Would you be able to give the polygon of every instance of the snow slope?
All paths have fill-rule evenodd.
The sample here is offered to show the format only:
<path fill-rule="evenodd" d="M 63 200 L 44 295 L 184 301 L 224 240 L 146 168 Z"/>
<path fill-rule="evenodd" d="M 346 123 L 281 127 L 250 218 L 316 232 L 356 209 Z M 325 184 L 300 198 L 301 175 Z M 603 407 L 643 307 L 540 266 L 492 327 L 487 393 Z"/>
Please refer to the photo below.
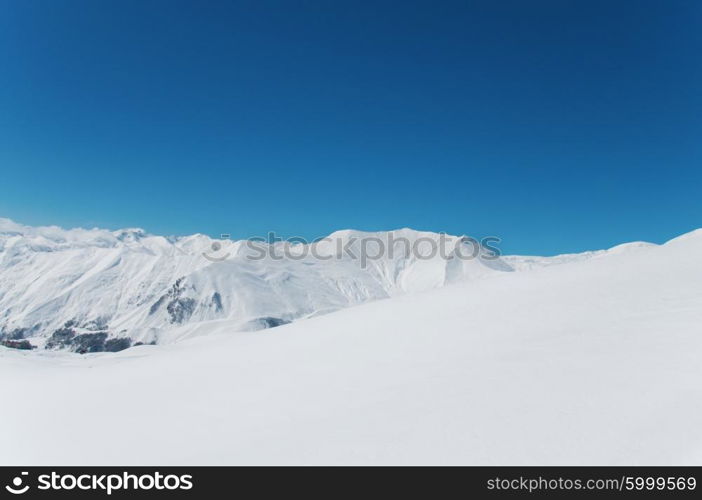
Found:
<path fill-rule="evenodd" d="M 696 231 L 660 246 L 639 246 L 561 265 L 537 266 L 525 272 L 507 272 L 345 309 L 261 332 L 235 332 L 228 320 L 179 326 L 209 334 L 162 346 L 140 346 L 117 353 L 79 355 L 52 351 L 29 352 L 0 348 L 0 388 L 5 402 L 0 421 L 2 428 L 23 430 L 0 434 L 0 464 L 632 464 L 702 464 L 702 385 L 702 231 Z"/>

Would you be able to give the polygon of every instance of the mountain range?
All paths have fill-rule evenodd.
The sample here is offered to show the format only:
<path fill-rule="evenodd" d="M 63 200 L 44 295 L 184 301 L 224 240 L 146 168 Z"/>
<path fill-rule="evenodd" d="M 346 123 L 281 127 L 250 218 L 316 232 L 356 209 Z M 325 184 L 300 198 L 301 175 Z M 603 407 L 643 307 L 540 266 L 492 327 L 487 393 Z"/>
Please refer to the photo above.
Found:
<path fill-rule="evenodd" d="M 442 287 L 447 284 L 597 255 L 590 254 L 552 258 L 500 258 L 479 245 L 477 253 L 460 237 L 404 229 L 378 233 L 343 230 L 310 244 L 265 243 L 250 241 L 216 240 L 200 234 L 183 237 L 166 237 L 148 234 L 142 229 L 123 229 L 118 231 L 30 227 L 0 218 L 0 342 L 9 347 L 65 349 L 83 353 L 121 350 L 136 344 L 169 343 L 188 336 L 203 323 L 214 321 L 225 322 L 232 331 L 249 331 L 273 327 L 379 299 Z M 396 245 L 394 252 L 381 252 L 367 244 L 372 238 L 384 243 L 392 239 L 409 246 Z M 291 258 L 276 258 L 275 249 L 283 250 L 284 245 L 291 249 Z M 433 244 L 446 246 L 445 253 L 430 251 Z M 456 247 L 464 248 L 462 259 L 455 255 Z"/>

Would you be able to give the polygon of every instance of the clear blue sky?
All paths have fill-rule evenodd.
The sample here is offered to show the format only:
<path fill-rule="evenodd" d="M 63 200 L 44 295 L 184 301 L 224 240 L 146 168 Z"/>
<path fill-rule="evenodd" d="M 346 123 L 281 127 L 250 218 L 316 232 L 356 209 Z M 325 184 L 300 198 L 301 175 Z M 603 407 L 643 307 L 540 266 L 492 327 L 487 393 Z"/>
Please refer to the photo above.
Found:
<path fill-rule="evenodd" d="M 696 1 L 394 1 L 298 1 L 264 2 L 0 0 L 0 215 L 23 223 L 115 228 L 135 225 L 159 234 L 230 233 L 236 238 L 263 235 L 268 231 L 313 238 L 341 228 L 376 230 L 404 227 L 502 238 L 505 252 L 550 254 L 605 247 L 629 240 L 662 241 L 702 225 L 702 2 Z"/>

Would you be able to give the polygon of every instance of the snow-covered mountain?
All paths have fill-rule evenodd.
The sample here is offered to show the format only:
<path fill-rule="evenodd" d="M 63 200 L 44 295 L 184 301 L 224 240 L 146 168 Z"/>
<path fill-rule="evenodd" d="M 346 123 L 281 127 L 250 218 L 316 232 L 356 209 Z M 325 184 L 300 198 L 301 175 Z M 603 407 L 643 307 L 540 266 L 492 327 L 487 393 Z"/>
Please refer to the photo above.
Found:
<path fill-rule="evenodd" d="M 248 331 L 274 327 L 372 301 L 502 274 L 644 250 L 656 245 L 637 242 L 599 251 L 552 257 L 507 256 L 499 258 L 487 249 L 459 237 L 404 229 L 388 232 L 339 231 L 313 244 L 298 244 L 216 240 L 203 235 L 165 238 L 135 228 L 115 231 L 22 226 L 8 219 L 0 219 L 0 342 L 7 347 L 65 349 L 81 353 L 122 350 L 133 345 L 148 343 L 164 344 L 207 332 L 217 325 L 225 325 L 229 331 Z M 286 248 L 288 257 L 280 258 Z"/>
<path fill-rule="evenodd" d="M 0 341 L 9 346 L 67 349 L 79 352 L 117 351 L 138 343 L 166 343 L 188 335 L 188 327 L 210 321 L 226 321 L 232 330 L 255 330 L 279 325 L 377 299 L 440 287 L 448 283 L 511 271 L 512 267 L 482 248 L 474 260 L 454 258 L 456 248 L 471 256 L 473 249 L 458 237 L 446 237 L 447 254 L 425 258 L 442 235 L 405 229 L 386 233 L 339 231 L 316 243 L 289 247 L 292 258 L 279 259 L 285 243 L 264 244 L 241 241 L 215 240 L 203 235 L 173 238 L 151 235 L 138 228 L 115 231 L 25 226 L 0 218 Z M 410 252 L 400 243 L 394 252 L 377 252 L 369 238 L 387 242 L 390 237 L 416 245 L 417 252 Z M 280 253 L 271 253 L 272 246 L 279 247 Z M 361 254 L 376 258 L 360 260 Z"/>
<path fill-rule="evenodd" d="M 171 345 L 134 347 L 117 353 L 76 354 L 39 349 L 31 352 L 0 347 L 0 391 L 5 402 L 0 418 L 3 429 L 27 429 L 23 432 L 5 432 L 0 439 L 0 464 L 55 465 L 363 464 L 702 465 L 702 388 L 702 231 L 695 231 L 662 245 L 630 245 L 584 258 L 530 259 L 522 272 L 495 271 L 431 290 L 401 294 L 260 332 L 236 332 L 237 318 L 185 323 L 175 328 L 198 334 Z M 255 270 L 226 264 L 245 274 L 230 283 L 253 290 L 277 290 L 270 306 L 291 308 L 319 300 L 305 295 L 284 301 L 283 290 L 302 292 L 304 287 L 277 288 L 290 281 L 321 286 L 322 277 L 334 283 L 323 290 L 342 289 L 334 306 L 370 297 L 370 292 L 388 295 L 416 282 L 405 266 L 396 276 L 384 264 L 346 289 L 331 271 L 304 278 L 296 267 L 287 281 L 273 273 L 274 287 L 261 284 Z M 123 266 L 151 263 L 142 276 L 148 276 L 158 257 L 126 257 L 112 269 L 93 247 L 67 250 L 100 265 L 97 275 L 111 272 L 139 283 Z M 40 281 L 43 269 L 55 284 L 65 272 L 50 273 L 48 250 L 35 250 L 24 258 L 43 266 L 31 276 Z M 169 274 L 162 274 L 162 290 L 152 290 L 143 307 L 149 309 L 184 268 L 171 257 Z M 220 286 L 213 266 L 204 265 L 190 273 L 213 286 Z M 131 255 L 111 238 L 90 233 L 78 239 L 106 240 L 105 251 Z M 91 273 L 82 280 L 99 280 L 81 293 L 86 301 L 103 304 L 86 290 L 99 290 L 100 278 Z M 4 262 L 21 251 L 5 240 Z M 133 252 L 150 256 L 143 240 Z M 22 289 L 2 290 L 22 298 Z M 3 264 L 2 281 L 7 286 L 7 264 Z M 81 277 L 70 282 L 80 290 Z"/>

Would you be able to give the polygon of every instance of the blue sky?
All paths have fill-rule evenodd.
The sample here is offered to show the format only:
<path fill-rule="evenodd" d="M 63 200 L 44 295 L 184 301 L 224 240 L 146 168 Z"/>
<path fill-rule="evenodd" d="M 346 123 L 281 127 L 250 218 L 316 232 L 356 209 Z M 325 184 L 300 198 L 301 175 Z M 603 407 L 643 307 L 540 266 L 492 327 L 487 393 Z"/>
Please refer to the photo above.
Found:
<path fill-rule="evenodd" d="M 72 1 L 0 0 L 0 215 L 23 223 L 115 228 L 135 225 L 159 234 L 230 233 L 235 237 L 259 236 L 273 230 L 283 236 L 318 237 L 343 228 L 381 230 L 402 227 L 502 238 L 504 252 L 552 254 L 605 247 L 629 240 L 662 241 L 702 225 L 702 29 L 702 3 L 695 1 L 608 1 L 318 2 Z"/>

